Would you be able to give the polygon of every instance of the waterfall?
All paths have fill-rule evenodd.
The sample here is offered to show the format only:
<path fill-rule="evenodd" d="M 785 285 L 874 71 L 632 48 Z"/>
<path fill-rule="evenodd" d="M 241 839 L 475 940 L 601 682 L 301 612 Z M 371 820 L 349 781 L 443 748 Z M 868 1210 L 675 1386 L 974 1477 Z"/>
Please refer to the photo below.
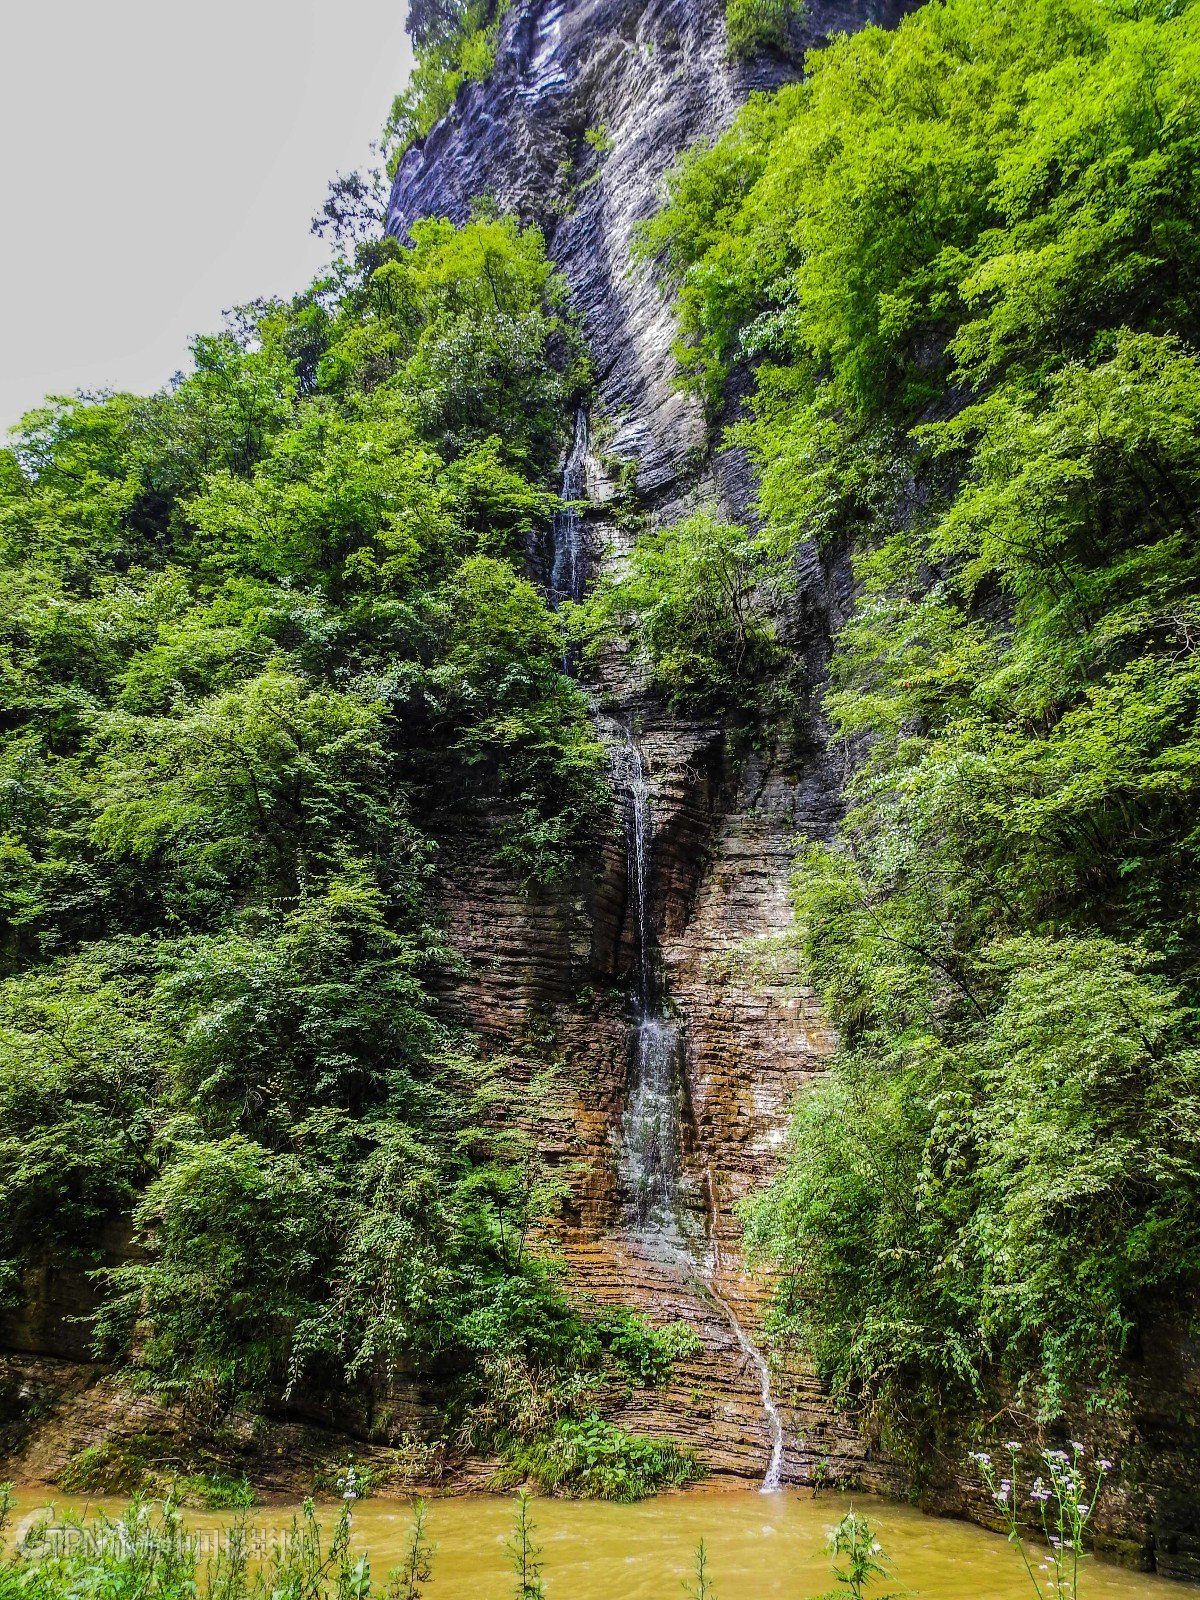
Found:
<path fill-rule="evenodd" d="M 723 1312 L 745 1357 L 755 1368 L 759 1376 L 761 1401 L 771 1436 L 771 1451 L 767 1469 L 760 1487 L 761 1493 L 774 1493 L 780 1490 L 785 1441 L 782 1418 L 772 1394 L 769 1365 L 762 1353 L 746 1332 L 732 1307 L 716 1287 L 716 1277 L 721 1265 L 716 1188 L 711 1168 L 705 1173 L 710 1226 L 710 1252 L 705 1264 L 704 1283 L 708 1296 Z"/>
<path fill-rule="evenodd" d="M 696 1259 L 682 1233 L 678 1191 L 681 1168 L 680 1128 L 682 1107 L 683 1039 L 679 1025 L 668 1015 L 655 962 L 649 905 L 652 836 L 650 793 L 642 755 L 630 728 L 624 727 L 612 748 L 614 778 L 623 802 L 626 829 L 628 893 L 635 939 L 635 985 L 631 1071 L 621 1129 L 620 1174 L 628 1224 L 651 1254 L 696 1272 Z M 715 1187 L 711 1171 L 706 1175 L 709 1206 L 709 1256 L 700 1268 L 698 1287 L 727 1319 L 741 1352 L 759 1376 L 761 1401 L 771 1440 L 771 1451 L 761 1490 L 766 1494 L 780 1489 L 784 1450 L 783 1422 L 772 1394 L 769 1365 L 715 1284 L 721 1264 Z"/>
<path fill-rule="evenodd" d="M 627 846 L 629 899 L 634 909 L 636 938 L 637 980 L 636 1002 L 640 1016 L 644 1017 L 654 1003 L 648 909 L 650 856 L 652 825 L 649 801 L 649 788 L 641 752 L 630 731 L 625 730 L 623 746 L 617 755 L 615 777 L 627 800 Z"/>
<path fill-rule="evenodd" d="M 630 730 L 623 730 L 621 743 L 613 750 L 614 777 L 625 806 L 628 890 L 635 935 L 635 983 L 631 1073 L 622 1122 L 621 1177 L 629 1221 L 639 1235 L 672 1249 L 678 1245 L 678 1182 L 680 1173 L 681 1057 L 682 1040 L 677 1023 L 667 1015 L 661 1001 L 654 963 L 649 911 L 651 820 L 648 783 L 640 750 Z"/>
<path fill-rule="evenodd" d="M 711 1294 L 724 1308 L 736 1339 L 745 1356 L 757 1370 L 760 1381 L 761 1401 L 771 1434 L 772 1444 L 768 1467 L 760 1488 L 761 1493 L 774 1493 L 780 1490 L 784 1448 L 784 1435 L 782 1419 L 772 1394 L 769 1365 L 759 1349 L 747 1335 L 733 1310 L 709 1284 Z"/>
<path fill-rule="evenodd" d="M 586 460 L 589 442 L 588 420 L 585 409 L 581 406 L 576 414 L 573 442 L 564 467 L 561 497 L 566 504 L 553 517 L 553 549 L 549 588 L 551 606 L 556 608 L 565 601 L 582 601 L 585 575 L 582 544 L 583 520 L 574 502 L 584 498 L 586 489 Z"/>
<path fill-rule="evenodd" d="M 648 781 L 642 754 L 629 724 L 614 729 L 610 744 L 614 782 L 622 804 L 626 834 L 627 886 L 634 936 L 634 984 L 629 1077 L 621 1123 L 619 1171 L 626 1223 L 650 1255 L 698 1278 L 697 1287 L 726 1317 L 741 1351 L 759 1375 L 762 1407 L 770 1430 L 771 1452 L 761 1491 L 770 1493 L 780 1488 L 784 1448 L 783 1422 L 772 1395 L 768 1362 L 744 1330 L 733 1309 L 715 1285 L 720 1259 L 715 1188 L 710 1170 L 708 1177 L 710 1255 L 698 1265 L 693 1240 L 685 1238 L 679 1197 L 683 1098 L 683 1036 L 679 1023 L 670 1016 L 656 960 L 650 908 L 653 825 Z M 587 415 L 581 407 L 576 416 L 574 438 L 565 464 L 561 492 L 564 505 L 553 519 L 553 547 L 548 598 L 552 607 L 584 598 L 583 521 L 576 504 L 586 496 L 586 460 L 589 442 Z"/>

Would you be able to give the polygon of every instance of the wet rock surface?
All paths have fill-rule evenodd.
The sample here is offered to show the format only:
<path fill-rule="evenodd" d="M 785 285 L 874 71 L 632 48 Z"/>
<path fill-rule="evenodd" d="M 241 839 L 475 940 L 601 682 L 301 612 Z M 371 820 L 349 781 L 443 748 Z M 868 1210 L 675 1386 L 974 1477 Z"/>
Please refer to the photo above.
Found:
<path fill-rule="evenodd" d="M 749 63 L 731 62 L 725 53 L 724 0 L 520 0 L 504 18 L 495 70 L 486 83 L 464 87 L 453 109 L 401 162 L 387 215 L 389 230 L 403 238 L 414 220 L 431 215 L 463 221 L 477 198 L 487 196 L 545 230 L 552 255 L 567 276 L 595 363 L 607 449 L 636 463 L 642 494 L 660 494 L 687 473 L 706 443 L 698 408 L 676 390 L 669 354 L 674 333 L 669 309 L 648 271 L 631 271 L 632 231 L 657 206 L 664 177 L 686 146 L 722 131 L 751 92 L 776 87 L 796 66 L 768 54 Z M 819 44 L 832 32 L 894 21 L 907 7 L 899 0 L 816 0 L 809 6 L 801 43 Z M 595 150 L 584 135 L 603 128 L 605 149 Z"/>
<path fill-rule="evenodd" d="M 718 1241 L 723 1263 L 710 1285 L 629 1230 L 620 1145 L 636 1069 L 638 921 L 631 899 L 628 845 L 615 792 L 613 826 L 576 889 L 553 914 L 544 899 L 524 906 L 487 873 L 446 902 L 456 941 L 476 979 L 459 988 L 456 1002 L 482 1036 L 509 1052 L 538 1012 L 560 1066 L 558 1126 L 542 1126 L 542 1144 L 555 1158 L 582 1164 L 563 1244 L 581 1291 L 639 1307 L 657 1323 L 682 1314 L 701 1332 L 705 1349 L 667 1392 L 631 1400 L 620 1420 L 683 1439 L 714 1472 L 761 1480 L 771 1452 L 759 1375 L 734 1336 L 729 1311 L 757 1338 L 764 1292 L 742 1275 L 734 1204 L 769 1178 L 784 1138 L 789 1105 L 832 1046 L 813 997 L 797 986 L 794 951 L 771 950 L 767 973 L 739 947 L 785 941 L 791 925 L 788 886 L 797 833 L 827 837 L 839 816 L 840 775 L 806 734 L 805 753 L 748 754 L 736 732 L 715 721 L 673 717 L 649 697 L 617 656 L 605 660 L 594 688 L 602 734 L 614 748 L 632 732 L 644 767 L 654 844 L 646 907 L 671 1026 L 676 1019 L 683 1053 L 679 1204 L 698 1255 Z M 543 226 L 586 326 L 599 377 L 584 490 L 597 508 L 585 521 L 590 576 L 630 547 L 639 518 L 610 516 L 618 463 L 636 464 L 637 508 L 651 526 L 713 503 L 732 517 L 748 517 L 754 486 L 740 452 L 709 456 L 702 413 L 675 385 L 670 312 L 650 273 L 631 264 L 632 230 L 656 206 L 664 174 L 683 147 L 724 127 L 751 88 L 774 86 L 788 69 L 779 60 L 732 68 L 725 58 L 720 5 L 650 5 L 524 7 L 505 22 L 507 48 L 492 83 L 463 93 L 453 115 L 401 168 L 392 197 L 391 225 L 400 235 L 421 214 L 467 215 L 473 193 L 485 192 Z M 836 1423 L 812 1380 L 798 1373 L 786 1379 L 784 1479 L 807 1480 L 808 1431 L 841 1465 L 820 1471 L 861 1480 L 864 1452 L 853 1430 Z M 819 673 L 850 590 L 844 573 L 830 569 L 808 553 L 804 608 L 818 619 L 803 643 Z M 581 132 L 603 126 L 612 147 L 599 165 Z M 812 36 L 866 16 L 817 12 Z M 564 179 L 564 165 L 578 158 L 591 168 Z"/>

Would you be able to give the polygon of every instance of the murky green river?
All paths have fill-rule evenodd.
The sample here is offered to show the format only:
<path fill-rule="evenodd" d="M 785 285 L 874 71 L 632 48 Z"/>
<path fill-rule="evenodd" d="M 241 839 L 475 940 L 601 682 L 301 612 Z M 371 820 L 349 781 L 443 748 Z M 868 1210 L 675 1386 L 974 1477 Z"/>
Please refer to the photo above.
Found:
<path fill-rule="evenodd" d="M 852 1504 L 870 1518 L 893 1568 L 893 1590 L 928 1600 L 1030 1600 L 1031 1591 L 1018 1554 L 1003 1539 L 966 1524 L 935 1518 L 869 1498 L 789 1492 L 767 1496 L 752 1492 L 695 1491 L 628 1506 L 546 1499 L 533 1502 L 549 1600 L 680 1600 L 697 1540 L 705 1538 L 713 1583 L 720 1600 L 799 1600 L 832 1588 L 824 1535 Z M 428 1508 L 428 1534 L 437 1547 L 429 1600 L 508 1600 L 513 1585 L 504 1550 L 513 1519 L 514 1500 L 496 1495 L 433 1499 Z M 411 1522 L 407 1503 L 374 1498 L 355 1504 L 353 1518 L 356 1542 L 368 1550 L 377 1577 L 398 1560 Z M 1170 1582 L 1089 1560 L 1080 1591 L 1095 1600 L 1177 1600 L 1187 1592 Z M 47 1491 L 21 1489 L 15 1507 L 17 1526 L 46 1505 Z M 120 1502 L 55 1495 L 55 1508 L 79 1512 L 90 1506 L 118 1514 Z M 256 1509 L 253 1520 L 268 1534 L 287 1525 L 290 1508 L 269 1506 Z M 229 1520 L 227 1514 L 189 1512 L 191 1527 L 214 1532 Z"/>

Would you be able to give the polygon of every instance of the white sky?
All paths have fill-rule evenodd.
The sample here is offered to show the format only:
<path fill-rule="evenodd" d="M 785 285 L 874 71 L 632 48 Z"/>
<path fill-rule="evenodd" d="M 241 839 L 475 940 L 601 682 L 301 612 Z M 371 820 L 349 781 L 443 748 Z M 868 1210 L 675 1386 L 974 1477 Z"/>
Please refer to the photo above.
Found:
<path fill-rule="evenodd" d="M 326 247 L 307 230 L 335 171 L 362 167 L 412 59 L 403 29 L 405 0 L 0 0 L 0 435 L 47 393 L 107 386 L 149 393 L 185 363 L 189 335 L 219 328 L 222 309 L 256 296 L 299 289 L 327 257 Z"/>

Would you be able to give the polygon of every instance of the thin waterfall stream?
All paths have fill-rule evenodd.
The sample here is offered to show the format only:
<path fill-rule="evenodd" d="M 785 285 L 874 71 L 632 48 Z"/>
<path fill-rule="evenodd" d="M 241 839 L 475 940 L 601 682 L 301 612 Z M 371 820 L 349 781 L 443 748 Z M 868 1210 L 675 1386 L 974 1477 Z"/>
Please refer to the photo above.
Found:
<path fill-rule="evenodd" d="M 708 1172 L 709 1249 L 699 1260 L 682 1230 L 678 1188 L 681 1166 L 681 1142 L 683 1039 L 679 1024 L 669 1015 L 654 952 L 649 903 L 652 833 L 650 794 L 643 758 L 631 728 L 625 725 L 612 748 L 614 778 L 625 811 L 629 898 L 633 913 L 635 987 L 631 1071 L 623 1118 L 620 1171 L 630 1227 L 653 1257 L 682 1265 L 699 1279 L 697 1287 L 724 1315 L 744 1356 L 759 1376 L 761 1401 L 771 1440 L 771 1451 L 761 1490 L 769 1494 L 781 1488 L 785 1430 L 771 1391 L 770 1366 L 715 1283 L 721 1265 L 715 1185 Z"/>
<path fill-rule="evenodd" d="M 771 1451 L 767 1469 L 760 1487 L 761 1493 L 776 1493 L 781 1487 L 785 1442 L 782 1418 L 772 1393 L 769 1365 L 764 1355 L 746 1333 L 732 1307 L 716 1287 L 716 1278 L 721 1266 L 716 1190 L 711 1168 L 705 1173 L 710 1223 L 710 1255 L 705 1276 L 705 1286 L 709 1296 L 722 1310 L 746 1359 L 755 1367 L 760 1379 L 761 1401 L 771 1435 Z"/>
<path fill-rule="evenodd" d="M 553 550 L 549 585 L 551 606 L 555 609 L 565 601 L 582 601 L 586 574 L 583 556 L 583 521 L 577 503 L 587 495 L 586 464 L 589 445 L 589 430 L 586 410 L 581 406 L 576 414 L 573 442 L 564 466 L 561 494 L 564 505 L 553 517 Z"/>
<path fill-rule="evenodd" d="M 644 1239 L 662 1248 L 655 1253 L 678 1254 L 683 1244 L 678 1213 L 682 1084 L 680 1028 L 665 1010 L 654 964 L 649 911 L 649 883 L 652 830 L 648 785 L 642 755 L 630 729 L 624 728 L 612 754 L 615 782 L 625 810 L 629 902 L 633 911 L 635 971 L 632 1064 L 623 1118 L 620 1171 L 630 1226 Z"/>
<path fill-rule="evenodd" d="M 780 1487 L 784 1450 L 783 1423 L 773 1397 L 768 1363 L 715 1283 L 721 1263 L 714 1184 L 709 1173 L 709 1249 L 699 1253 L 685 1232 L 679 1190 L 682 1166 L 683 1036 L 679 1022 L 671 1015 L 657 961 L 650 905 L 653 828 L 650 789 L 643 756 L 630 722 L 612 727 L 609 743 L 614 782 L 622 807 L 626 832 L 627 884 L 634 934 L 630 1070 L 620 1130 L 619 1172 L 627 1226 L 650 1257 L 690 1275 L 700 1293 L 726 1317 L 744 1357 L 759 1374 L 762 1405 L 771 1436 L 771 1453 L 761 1491 L 774 1492 Z M 561 492 L 564 507 L 555 514 L 548 597 L 552 607 L 582 600 L 586 579 L 583 518 L 578 504 L 587 496 L 588 418 L 582 406 L 577 413 L 572 446 L 565 462 Z"/>

